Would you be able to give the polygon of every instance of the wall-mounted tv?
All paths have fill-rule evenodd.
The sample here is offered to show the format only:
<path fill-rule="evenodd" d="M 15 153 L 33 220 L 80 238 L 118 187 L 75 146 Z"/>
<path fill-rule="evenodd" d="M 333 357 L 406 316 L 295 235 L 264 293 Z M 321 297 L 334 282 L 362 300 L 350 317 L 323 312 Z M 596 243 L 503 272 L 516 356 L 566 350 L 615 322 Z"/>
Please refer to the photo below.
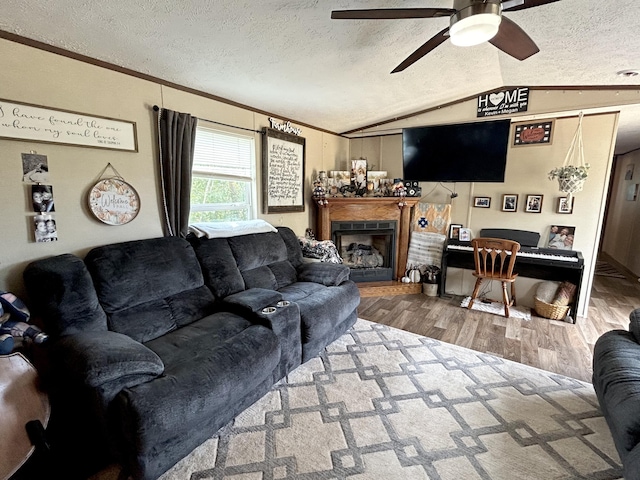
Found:
<path fill-rule="evenodd" d="M 403 129 L 403 176 L 404 180 L 447 182 L 504 182 L 510 127 L 511 120 L 502 120 L 419 127 Z"/>

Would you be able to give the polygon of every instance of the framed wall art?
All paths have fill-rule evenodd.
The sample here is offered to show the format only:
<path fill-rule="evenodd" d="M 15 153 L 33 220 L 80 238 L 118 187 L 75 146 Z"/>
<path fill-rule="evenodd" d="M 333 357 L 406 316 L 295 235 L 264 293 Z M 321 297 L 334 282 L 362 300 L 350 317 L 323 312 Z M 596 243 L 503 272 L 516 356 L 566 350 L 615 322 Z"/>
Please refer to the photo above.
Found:
<path fill-rule="evenodd" d="M 526 213 L 541 213 L 542 204 L 543 200 L 543 195 L 527 195 L 526 199 L 525 210 Z"/>
<path fill-rule="evenodd" d="M 305 212 L 304 182 L 305 176 L 305 138 L 295 135 L 281 132 L 274 129 L 264 127 L 263 131 L 262 158 L 263 194 L 263 213 Z"/>
<path fill-rule="evenodd" d="M 546 121 L 522 123 L 514 124 L 513 143 L 512 141 L 513 146 L 537 145 L 544 144 L 551 144 L 552 140 L 554 121 L 552 120 L 546 120 Z"/>
<path fill-rule="evenodd" d="M 568 201 L 568 197 L 559 197 L 558 200 L 557 209 L 556 213 L 563 214 L 569 214 L 573 213 L 573 208 L 575 197 L 572 197 L 570 202 Z"/>
<path fill-rule="evenodd" d="M 478 196 L 474 197 L 474 202 L 473 206 L 475 207 L 482 208 L 490 208 L 491 201 L 491 197 L 483 197 Z"/>
<path fill-rule="evenodd" d="M 65 110 L 55 109 L 24 103 L 16 102 L 0 99 L 0 138 L 5 138 L 33 142 L 55 143 L 73 146 L 78 146 L 138 152 L 136 123 L 112 118 L 92 115 Z"/>
<path fill-rule="evenodd" d="M 516 212 L 517 210 L 518 198 L 518 194 L 504 194 L 502 202 L 502 212 Z"/>
<path fill-rule="evenodd" d="M 634 165 L 633 163 L 629 163 L 626 168 L 624 180 L 632 180 L 633 178 L 634 169 Z"/>

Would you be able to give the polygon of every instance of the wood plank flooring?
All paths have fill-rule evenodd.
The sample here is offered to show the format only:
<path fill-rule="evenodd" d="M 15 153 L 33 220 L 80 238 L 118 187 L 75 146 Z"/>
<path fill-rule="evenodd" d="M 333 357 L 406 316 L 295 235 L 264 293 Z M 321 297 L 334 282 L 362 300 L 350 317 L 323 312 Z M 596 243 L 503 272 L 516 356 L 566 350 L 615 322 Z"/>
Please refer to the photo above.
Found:
<path fill-rule="evenodd" d="M 640 283 L 630 275 L 624 279 L 595 275 L 587 318 L 578 317 L 576 324 L 545 319 L 537 316 L 532 311 L 532 319 L 528 321 L 464 309 L 459 306 L 464 297 L 457 296 L 447 299 L 419 294 L 362 298 L 358 315 L 365 319 L 472 349 L 493 354 L 511 360 L 585 381 L 591 382 L 593 346 L 600 335 L 612 329 L 628 329 L 628 316 L 633 309 L 640 308 Z"/>

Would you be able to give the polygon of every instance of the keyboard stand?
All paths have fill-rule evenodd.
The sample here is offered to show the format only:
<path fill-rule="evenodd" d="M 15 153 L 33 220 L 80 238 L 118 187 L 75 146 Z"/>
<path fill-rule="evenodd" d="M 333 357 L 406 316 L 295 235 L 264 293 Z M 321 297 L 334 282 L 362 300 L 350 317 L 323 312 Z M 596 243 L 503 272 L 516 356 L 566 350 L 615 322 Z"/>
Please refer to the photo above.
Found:
<path fill-rule="evenodd" d="M 575 324 L 584 268 L 583 258 L 580 252 L 575 251 L 571 253 L 578 258 L 579 262 L 572 262 L 557 260 L 543 260 L 532 257 L 518 255 L 514 270 L 519 276 L 544 280 L 557 281 L 569 281 L 577 286 L 574 299 L 570 305 L 569 312 L 565 321 Z M 446 294 L 446 279 L 448 267 L 475 270 L 473 251 L 455 250 L 449 249 L 447 244 L 443 253 L 442 264 L 442 272 L 440 282 L 440 297 L 449 298 Z"/>

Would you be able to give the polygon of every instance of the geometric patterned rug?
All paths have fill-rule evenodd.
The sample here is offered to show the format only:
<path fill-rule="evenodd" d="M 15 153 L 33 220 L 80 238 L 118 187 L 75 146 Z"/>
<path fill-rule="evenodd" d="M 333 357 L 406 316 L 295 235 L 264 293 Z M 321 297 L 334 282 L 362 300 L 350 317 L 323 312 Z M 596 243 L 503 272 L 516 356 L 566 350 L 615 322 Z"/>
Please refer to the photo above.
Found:
<path fill-rule="evenodd" d="M 267 479 L 334 480 L 415 480 L 614 479 L 622 478 L 619 459 L 591 385 L 580 381 L 361 319 L 352 328 L 317 357 L 297 368 L 265 396 L 162 476 L 160 480 L 210 479 L 249 480 Z"/>

